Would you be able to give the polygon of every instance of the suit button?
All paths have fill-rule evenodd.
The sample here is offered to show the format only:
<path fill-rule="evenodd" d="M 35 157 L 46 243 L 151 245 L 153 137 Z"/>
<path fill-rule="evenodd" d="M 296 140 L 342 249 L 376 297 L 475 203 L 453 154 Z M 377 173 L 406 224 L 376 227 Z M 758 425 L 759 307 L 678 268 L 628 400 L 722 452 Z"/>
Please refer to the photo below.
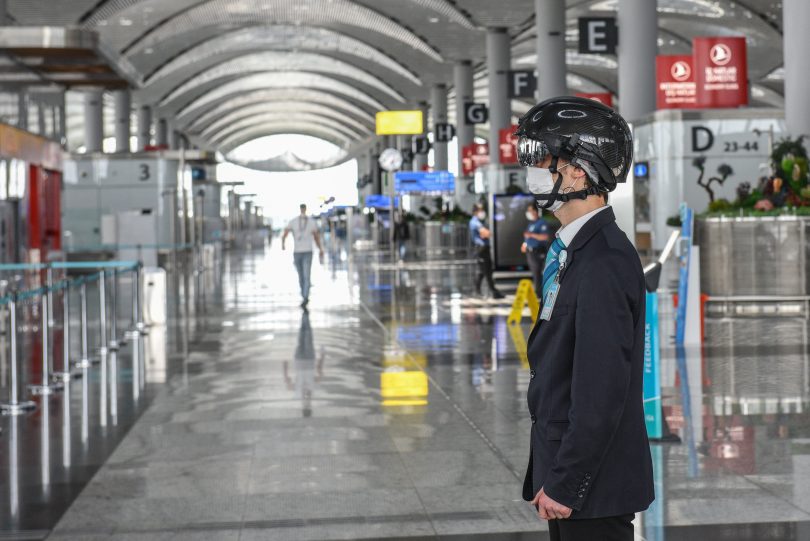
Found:
<path fill-rule="evenodd" d="M 535 370 L 531 370 L 530 373 L 530 379 L 534 379 L 536 374 Z"/>
<path fill-rule="evenodd" d="M 535 424 L 536 422 L 536 417 L 535 415 L 531 415 L 531 420 L 532 424 Z"/>

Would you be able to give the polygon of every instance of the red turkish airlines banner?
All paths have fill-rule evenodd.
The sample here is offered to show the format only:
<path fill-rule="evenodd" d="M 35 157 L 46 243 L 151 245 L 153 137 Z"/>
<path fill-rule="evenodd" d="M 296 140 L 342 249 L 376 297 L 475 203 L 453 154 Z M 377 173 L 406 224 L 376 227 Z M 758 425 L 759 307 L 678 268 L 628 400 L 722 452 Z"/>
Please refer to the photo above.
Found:
<path fill-rule="evenodd" d="M 462 148 L 462 161 L 461 166 L 462 172 L 462 176 L 469 176 L 473 174 L 478 167 L 489 164 L 489 148 L 488 144 L 483 144 L 473 143 Z"/>
<path fill-rule="evenodd" d="M 746 41 L 744 37 L 698 37 L 693 39 L 693 51 L 697 104 L 703 108 L 724 108 L 746 106 L 748 101 L 747 56 Z"/>
<path fill-rule="evenodd" d="M 499 159 L 500 163 L 505 165 L 518 163 L 517 154 L 517 137 L 513 135 L 517 130 L 518 127 L 513 125 L 509 128 L 501 129 L 499 131 Z"/>
<path fill-rule="evenodd" d="M 693 59 L 691 55 L 660 55 L 656 57 L 657 91 L 657 109 L 696 108 L 697 104 L 695 76 L 693 64 Z"/>
<path fill-rule="evenodd" d="M 585 98 L 591 99 L 599 102 L 609 107 L 613 107 L 612 94 L 608 92 L 604 93 L 576 93 L 575 96 Z"/>

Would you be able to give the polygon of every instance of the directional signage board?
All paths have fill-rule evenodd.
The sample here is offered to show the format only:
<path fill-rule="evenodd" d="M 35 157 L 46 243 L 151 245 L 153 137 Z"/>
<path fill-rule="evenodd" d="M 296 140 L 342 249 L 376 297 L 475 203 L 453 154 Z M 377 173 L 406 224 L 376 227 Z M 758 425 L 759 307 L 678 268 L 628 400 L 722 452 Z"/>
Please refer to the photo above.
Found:
<path fill-rule="evenodd" d="M 693 59 L 691 55 L 657 55 L 656 60 L 657 100 L 657 109 L 695 108 L 697 105 L 695 75 L 693 65 Z"/>
<path fill-rule="evenodd" d="M 389 209 L 391 206 L 391 200 L 390 196 L 377 194 L 370 194 L 365 196 L 364 206 L 367 208 L 372 208 Z M 397 197 L 394 202 L 394 206 L 398 208 L 399 206 L 399 197 Z"/>
<path fill-rule="evenodd" d="M 618 39 L 618 32 L 615 18 L 611 17 L 586 18 L 584 17 L 579 19 L 579 54 L 597 54 L 612 55 L 616 54 L 616 47 Z"/>
<path fill-rule="evenodd" d="M 434 130 L 434 138 L 437 143 L 446 143 L 451 141 L 456 134 L 455 126 L 447 123 L 436 123 Z"/>
<path fill-rule="evenodd" d="M 431 172 L 417 171 L 401 171 L 394 174 L 394 180 L 395 192 L 403 194 L 424 194 L 455 193 L 455 176 L 451 173 L 447 171 L 435 171 Z"/>
<path fill-rule="evenodd" d="M 428 154 L 431 148 L 431 144 L 427 137 L 415 137 L 413 140 L 413 153 L 419 155 L 424 155 Z"/>
<path fill-rule="evenodd" d="M 695 37 L 693 41 L 693 60 L 695 71 L 696 95 L 698 106 L 705 108 L 721 108 L 746 106 L 748 101 L 747 50 L 745 37 Z"/>
<path fill-rule="evenodd" d="M 464 113 L 465 123 L 469 125 L 483 124 L 488 121 L 489 113 L 487 106 L 483 103 L 475 103 L 469 102 L 464 104 Z"/>
<path fill-rule="evenodd" d="M 508 72 L 508 87 L 509 97 L 513 99 L 518 98 L 534 98 L 535 92 L 537 88 L 537 78 L 533 70 L 515 70 Z"/>
<path fill-rule="evenodd" d="M 376 114 L 376 135 L 418 135 L 424 133 L 424 125 L 423 112 L 420 110 L 407 110 L 403 111 L 381 111 Z"/>

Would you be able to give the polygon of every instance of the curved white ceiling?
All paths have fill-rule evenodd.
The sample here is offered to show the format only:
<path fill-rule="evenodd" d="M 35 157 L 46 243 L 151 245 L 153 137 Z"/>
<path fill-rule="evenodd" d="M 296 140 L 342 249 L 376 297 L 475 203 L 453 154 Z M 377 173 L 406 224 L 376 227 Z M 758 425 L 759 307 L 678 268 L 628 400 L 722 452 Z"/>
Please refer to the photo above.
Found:
<path fill-rule="evenodd" d="M 221 133 L 237 123 L 246 119 L 253 119 L 269 113 L 289 115 L 291 110 L 297 113 L 312 113 L 340 123 L 360 135 L 370 135 L 370 127 L 331 107 L 318 103 L 294 101 L 278 101 L 280 102 L 259 103 L 243 108 L 221 117 L 203 130 L 199 132 L 200 136 L 206 139 L 214 137 L 217 133 Z"/>
<path fill-rule="evenodd" d="M 347 127 L 341 122 L 315 114 L 300 112 L 278 112 L 266 113 L 234 122 L 230 126 L 210 137 L 209 140 L 218 144 L 227 139 L 236 133 L 257 126 L 282 122 L 296 121 L 331 129 L 337 133 L 345 135 L 348 140 L 357 140 L 361 138 L 361 134 Z"/>
<path fill-rule="evenodd" d="M 281 72 L 319 73 L 349 79 L 359 84 L 376 90 L 401 103 L 405 101 L 404 96 L 392 87 L 376 77 L 345 62 L 324 55 L 311 53 L 267 51 L 247 55 L 229 60 L 190 77 L 161 100 L 160 106 L 166 106 L 174 102 L 181 101 L 184 96 L 203 87 L 235 77 L 255 73 Z"/>
<path fill-rule="evenodd" d="M 326 105 L 372 127 L 374 123 L 374 116 L 351 102 L 335 95 L 321 90 L 309 89 L 294 89 L 280 88 L 278 89 L 261 89 L 239 95 L 212 108 L 206 110 L 197 117 L 189 120 L 187 128 L 192 131 L 200 131 L 218 119 L 244 109 L 259 105 L 270 105 L 276 102 L 288 102 L 293 101 L 315 103 Z"/>
<path fill-rule="evenodd" d="M 322 75 L 296 72 L 275 72 L 254 74 L 229 82 L 208 92 L 187 105 L 177 112 L 177 116 L 180 121 L 205 107 L 212 107 L 220 102 L 251 91 L 272 88 L 287 88 L 318 89 L 334 93 L 347 99 L 377 111 L 386 109 L 381 103 L 370 96 L 340 81 Z"/>
<path fill-rule="evenodd" d="M 165 79 L 173 79 L 190 67 L 195 71 L 223 60 L 249 52 L 256 52 L 266 50 L 322 52 L 336 53 L 359 59 L 362 64 L 373 63 L 419 86 L 423 85 L 421 79 L 389 55 L 355 38 L 324 28 L 284 25 L 250 27 L 228 33 L 201 43 L 169 61 L 144 80 L 144 85 L 151 85 Z"/>
<path fill-rule="evenodd" d="M 226 154 L 243 143 L 264 136 L 282 134 L 299 134 L 316 136 L 331 142 L 345 149 L 350 145 L 351 141 L 344 135 L 328 127 L 313 125 L 309 123 L 292 121 L 273 123 L 266 123 L 244 129 L 221 141 L 219 147 Z"/>
<path fill-rule="evenodd" d="M 349 0 L 208 0 L 176 15 L 156 26 L 125 49 L 126 54 L 136 54 L 147 48 L 159 48 L 162 41 L 206 29 L 210 31 L 211 27 L 232 28 L 249 25 L 288 24 L 306 26 L 319 26 L 338 24 L 353 26 L 368 32 L 377 33 L 419 51 L 432 60 L 440 62 L 444 59 L 434 48 L 413 32 L 385 15 Z"/>

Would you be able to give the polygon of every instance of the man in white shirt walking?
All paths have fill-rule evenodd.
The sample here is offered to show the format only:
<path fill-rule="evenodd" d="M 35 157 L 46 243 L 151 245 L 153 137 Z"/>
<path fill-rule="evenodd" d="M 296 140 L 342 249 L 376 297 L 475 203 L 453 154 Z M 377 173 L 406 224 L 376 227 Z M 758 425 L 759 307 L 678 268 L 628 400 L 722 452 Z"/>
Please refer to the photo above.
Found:
<path fill-rule="evenodd" d="M 302 299 L 301 307 L 306 309 L 309 301 L 310 280 L 313 251 L 313 242 L 319 249 L 319 258 L 323 258 L 324 253 L 321 243 L 320 236 L 315 219 L 307 215 L 307 206 L 301 203 L 299 216 L 291 220 L 285 229 L 281 240 L 282 250 L 286 250 L 286 238 L 292 232 L 294 239 L 294 262 L 299 278 L 299 283 Z"/>

